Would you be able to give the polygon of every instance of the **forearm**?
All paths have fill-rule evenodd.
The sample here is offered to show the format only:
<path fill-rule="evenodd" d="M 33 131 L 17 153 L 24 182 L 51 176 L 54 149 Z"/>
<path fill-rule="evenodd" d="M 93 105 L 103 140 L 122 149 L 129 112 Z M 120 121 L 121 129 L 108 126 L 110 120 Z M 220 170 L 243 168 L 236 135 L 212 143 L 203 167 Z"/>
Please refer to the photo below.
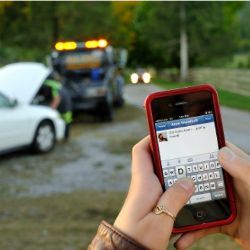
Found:
<path fill-rule="evenodd" d="M 60 96 L 56 97 L 55 97 L 51 103 L 50 106 L 52 109 L 57 109 L 59 105 L 61 100 Z"/>

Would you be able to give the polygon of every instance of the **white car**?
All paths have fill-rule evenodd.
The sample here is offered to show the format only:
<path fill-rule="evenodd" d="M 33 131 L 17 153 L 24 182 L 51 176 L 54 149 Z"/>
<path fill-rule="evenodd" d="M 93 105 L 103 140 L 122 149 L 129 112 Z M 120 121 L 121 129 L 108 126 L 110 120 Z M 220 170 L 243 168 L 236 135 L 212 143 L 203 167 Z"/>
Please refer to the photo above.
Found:
<path fill-rule="evenodd" d="M 64 137 L 65 125 L 58 112 L 48 107 L 32 104 L 34 98 L 44 81 L 50 73 L 50 70 L 40 63 L 15 63 L 6 66 L 0 69 L 0 153 L 10 151 L 24 147 L 31 146 L 34 151 L 40 153 L 44 153 L 50 151 L 55 145 L 56 141 L 61 139 Z"/>

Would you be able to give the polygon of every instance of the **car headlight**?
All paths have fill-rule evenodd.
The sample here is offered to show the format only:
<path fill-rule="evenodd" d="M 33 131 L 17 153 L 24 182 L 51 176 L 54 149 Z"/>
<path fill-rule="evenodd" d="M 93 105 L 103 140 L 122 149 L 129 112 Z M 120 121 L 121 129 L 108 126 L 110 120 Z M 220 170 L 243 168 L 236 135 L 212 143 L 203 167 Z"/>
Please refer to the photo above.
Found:
<path fill-rule="evenodd" d="M 150 73 L 146 72 L 144 74 L 143 72 L 142 78 L 144 83 L 149 83 L 151 81 L 151 77 Z"/>
<path fill-rule="evenodd" d="M 139 77 L 137 73 L 132 73 L 130 78 L 132 83 L 135 84 L 138 82 Z"/>

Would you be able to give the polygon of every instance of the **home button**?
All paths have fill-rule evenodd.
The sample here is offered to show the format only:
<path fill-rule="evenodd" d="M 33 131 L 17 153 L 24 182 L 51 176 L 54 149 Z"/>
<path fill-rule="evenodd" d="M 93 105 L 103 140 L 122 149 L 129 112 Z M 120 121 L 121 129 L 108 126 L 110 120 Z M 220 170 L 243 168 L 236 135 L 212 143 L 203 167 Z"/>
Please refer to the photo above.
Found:
<path fill-rule="evenodd" d="M 207 215 L 207 213 L 205 209 L 203 208 L 197 208 L 194 212 L 194 216 L 196 220 L 200 221 L 204 221 L 206 219 Z"/>

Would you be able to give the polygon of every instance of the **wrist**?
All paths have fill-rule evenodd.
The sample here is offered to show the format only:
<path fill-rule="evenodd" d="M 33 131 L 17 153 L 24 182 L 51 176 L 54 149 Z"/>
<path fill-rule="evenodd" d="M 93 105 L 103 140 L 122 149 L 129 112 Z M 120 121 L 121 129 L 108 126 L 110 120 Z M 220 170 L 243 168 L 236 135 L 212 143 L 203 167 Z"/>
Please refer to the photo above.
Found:
<path fill-rule="evenodd" d="M 125 234 L 117 228 L 111 225 L 104 221 L 103 220 L 99 226 L 99 227 L 96 235 L 89 246 L 88 245 L 88 250 L 107 249 L 112 250 L 116 249 L 123 250 L 131 249 L 129 250 L 145 250 L 149 249 L 145 247 L 136 241 Z"/>

